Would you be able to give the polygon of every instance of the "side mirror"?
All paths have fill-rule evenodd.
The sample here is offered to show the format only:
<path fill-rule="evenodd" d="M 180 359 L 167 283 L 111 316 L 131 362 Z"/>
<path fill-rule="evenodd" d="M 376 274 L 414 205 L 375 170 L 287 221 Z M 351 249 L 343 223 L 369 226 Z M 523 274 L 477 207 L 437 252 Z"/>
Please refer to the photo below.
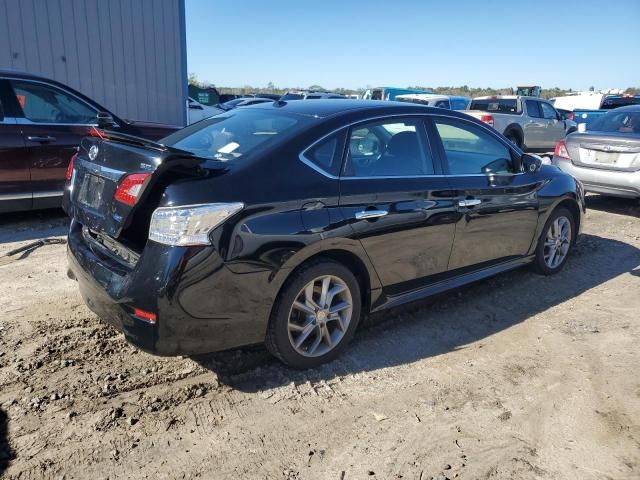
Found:
<path fill-rule="evenodd" d="M 524 173 L 534 173 L 538 172 L 541 168 L 542 164 L 542 159 L 535 155 L 528 154 L 524 154 L 521 158 L 521 163 Z"/>
<path fill-rule="evenodd" d="M 102 129 L 107 129 L 116 126 L 116 124 L 113 118 L 110 113 L 106 112 L 99 112 L 97 115 L 97 126 Z"/>

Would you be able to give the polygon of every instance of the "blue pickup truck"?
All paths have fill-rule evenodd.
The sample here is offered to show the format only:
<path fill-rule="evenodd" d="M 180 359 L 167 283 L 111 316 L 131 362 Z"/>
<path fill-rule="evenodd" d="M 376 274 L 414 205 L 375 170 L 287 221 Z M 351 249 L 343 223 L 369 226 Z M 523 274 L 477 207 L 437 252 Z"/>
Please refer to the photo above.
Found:
<path fill-rule="evenodd" d="M 578 95 L 562 97 L 558 97 L 550 100 L 559 112 L 567 119 L 576 122 L 580 131 L 589 129 L 589 127 L 596 119 L 605 114 L 610 110 L 623 106 L 640 104 L 640 95 L 633 95 L 627 94 L 621 95 L 599 94 L 591 95 Z"/>

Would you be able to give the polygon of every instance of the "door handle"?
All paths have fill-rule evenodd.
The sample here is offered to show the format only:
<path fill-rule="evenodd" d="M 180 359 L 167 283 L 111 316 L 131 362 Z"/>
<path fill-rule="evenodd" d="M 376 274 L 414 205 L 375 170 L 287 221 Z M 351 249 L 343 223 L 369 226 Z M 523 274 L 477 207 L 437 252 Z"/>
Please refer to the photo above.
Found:
<path fill-rule="evenodd" d="M 458 200 L 458 206 L 461 207 L 469 207 L 478 205 L 482 203 L 483 202 L 479 199 L 466 199 L 462 200 Z"/>
<path fill-rule="evenodd" d="M 57 138 L 50 136 L 28 136 L 27 139 L 28 141 L 33 142 L 42 143 L 46 143 L 55 142 Z"/>
<path fill-rule="evenodd" d="M 386 210 L 379 210 L 370 210 L 360 211 L 355 213 L 355 218 L 359 220 L 365 220 L 378 218 L 386 216 L 389 212 Z"/>

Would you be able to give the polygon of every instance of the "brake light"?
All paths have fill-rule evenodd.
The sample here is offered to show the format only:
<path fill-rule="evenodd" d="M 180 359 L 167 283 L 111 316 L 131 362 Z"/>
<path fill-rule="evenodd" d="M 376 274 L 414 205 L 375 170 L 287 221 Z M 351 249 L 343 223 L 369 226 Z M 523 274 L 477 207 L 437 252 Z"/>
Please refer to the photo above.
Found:
<path fill-rule="evenodd" d="M 157 320 L 157 315 L 154 313 L 145 311 L 141 309 L 137 308 L 133 308 L 133 316 L 148 323 L 155 324 Z"/>
<path fill-rule="evenodd" d="M 573 111 L 569 112 L 568 118 L 570 121 L 574 121 L 575 117 L 575 115 Z"/>
<path fill-rule="evenodd" d="M 492 115 L 482 115 L 480 118 L 481 121 L 491 126 L 492 127 L 494 127 L 494 119 Z"/>
<path fill-rule="evenodd" d="M 127 205 L 132 206 L 136 204 L 145 182 L 151 175 L 151 173 L 137 173 L 125 176 L 119 183 L 114 196 L 115 199 L 120 202 Z"/>
<path fill-rule="evenodd" d="M 559 158 L 570 160 L 572 158 L 570 158 L 566 144 L 562 139 L 561 141 L 559 141 L 555 148 L 554 153 L 554 157 Z"/>
<path fill-rule="evenodd" d="M 72 177 L 74 166 L 74 162 L 76 158 L 78 155 L 78 153 L 75 153 L 70 159 L 70 161 L 68 167 L 66 171 L 65 179 L 66 181 L 70 181 Z"/>

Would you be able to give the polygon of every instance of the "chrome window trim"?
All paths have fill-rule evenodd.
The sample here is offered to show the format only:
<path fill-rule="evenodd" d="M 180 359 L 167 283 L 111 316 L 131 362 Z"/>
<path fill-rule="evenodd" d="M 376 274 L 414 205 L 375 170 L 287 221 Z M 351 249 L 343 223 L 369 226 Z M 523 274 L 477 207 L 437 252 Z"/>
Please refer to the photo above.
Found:
<path fill-rule="evenodd" d="M 64 192 L 63 190 L 57 190 L 55 191 L 51 191 L 33 192 L 33 199 L 46 198 L 62 196 L 63 196 Z"/>
<path fill-rule="evenodd" d="M 327 172 L 305 156 L 305 153 L 324 140 L 340 131 L 361 123 L 389 118 L 414 116 L 425 117 L 441 117 L 465 122 L 485 130 L 494 137 L 510 151 L 513 151 L 521 157 L 524 153 L 518 150 L 509 142 L 501 138 L 496 130 L 485 125 L 479 124 L 472 120 L 437 112 L 439 113 L 414 113 L 394 114 L 371 117 L 364 119 L 355 121 L 335 129 L 324 135 L 303 150 L 298 157 L 300 161 L 314 170 L 326 177 L 333 180 L 361 180 L 410 178 L 438 178 L 461 177 L 489 177 L 492 175 L 484 174 L 439 175 L 414 175 L 360 177 L 353 177 L 337 176 Z M 499 176 L 513 176 L 525 174 L 527 172 L 518 172 L 514 173 L 502 174 Z M 427 141 L 430 142 L 428 134 Z"/>
<path fill-rule="evenodd" d="M 28 193 L 14 194 L 0 194 L 0 201 L 25 200 L 34 198 L 31 192 Z"/>
<path fill-rule="evenodd" d="M 41 84 L 63 92 L 72 97 L 92 110 L 97 114 L 99 111 L 92 105 L 71 92 L 58 86 L 45 81 L 11 76 L 1 76 L 0 80 L 19 81 Z M 24 117 L 16 117 L 17 123 L 21 124 L 59 126 L 97 126 L 97 121 L 93 124 L 69 123 L 60 123 L 52 122 L 48 123 L 42 122 L 34 122 Z M 14 88 L 12 83 L 11 88 Z"/>
<path fill-rule="evenodd" d="M 97 122 L 92 124 L 80 123 L 66 123 L 44 122 L 35 122 L 30 120 L 25 117 L 18 117 L 15 119 L 17 124 L 22 125 L 47 126 L 68 126 L 91 127 L 95 127 L 98 125 Z"/>

